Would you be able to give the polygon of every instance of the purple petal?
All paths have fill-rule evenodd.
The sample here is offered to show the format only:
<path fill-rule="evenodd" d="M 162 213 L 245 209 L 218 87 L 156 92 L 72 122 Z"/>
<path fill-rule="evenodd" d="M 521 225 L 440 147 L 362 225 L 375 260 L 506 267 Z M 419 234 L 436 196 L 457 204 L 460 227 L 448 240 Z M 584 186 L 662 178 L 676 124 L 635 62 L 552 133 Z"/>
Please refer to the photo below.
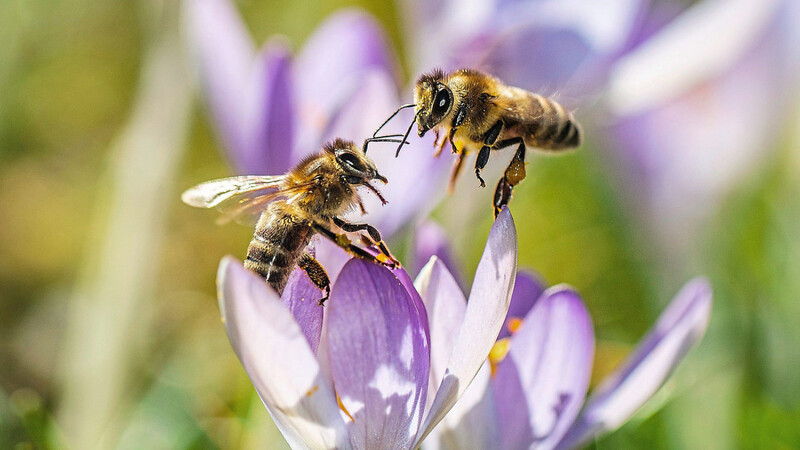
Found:
<path fill-rule="evenodd" d="M 433 221 L 427 220 L 421 224 L 416 228 L 414 263 L 417 273 L 423 265 L 428 263 L 432 256 L 436 256 L 444 265 L 452 276 L 460 283 L 458 265 L 452 253 L 447 235 L 443 228 Z"/>
<path fill-rule="evenodd" d="M 683 288 L 659 318 L 656 324 L 625 363 L 598 386 L 587 402 L 586 406 L 561 443 L 559 448 L 574 448 L 602 433 L 614 430 L 628 420 L 663 384 L 693 345 L 702 338 L 710 318 L 712 302 L 712 290 L 705 279 L 695 279 Z"/>
<path fill-rule="evenodd" d="M 249 174 L 279 174 L 288 171 L 294 162 L 292 151 L 294 140 L 295 107 L 292 95 L 294 89 L 291 72 L 291 54 L 281 40 L 267 42 L 258 56 L 249 86 L 248 96 L 247 113 L 243 118 L 248 139 L 247 144 L 240 155 L 236 155 L 240 170 Z"/>
<path fill-rule="evenodd" d="M 313 144 L 312 139 L 317 140 L 331 116 L 350 96 L 359 91 L 363 76 L 367 73 L 377 71 L 392 77 L 395 72 L 396 63 L 388 45 L 383 30 L 373 17 L 359 10 L 349 10 L 333 14 L 322 24 L 306 42 L 296 61 L 295 72 L 301 105 L 300 114 L 302 122 L 307 128 L 304 132 L 312 137 L 302 147 Z M 341 135 L 356 138 L 362 135 Z M 376 127 L 380 120 L 372 125 Z"/>
<path fill-rule="evenodd" d="M 241 170 L 243 162 L 239 155 L 246 153 L 248 146 L 244 123 L 245 107 L 252 67 L 255 56 L 254 46 L 242 21 L 231 2 L 227 0 L 190 0 L 184 3 L 190 49 L 194 60 L 199 62 L 200 75 L 216 129 L 225 147 L 230 153 L 235 165 Z"/>
<path fill-rule="evenodd" d="M 263 279 L 247 270 L 235 258 L 227 257 L 222 260 L 218 273 L 218 292 L 221 311 L 231 344 L 262 400 L 287 441 L 292 448 L 306 447 L 319 448 L 350 447 L 347 431 L 340 415 L 333 389 L 328 380 L 321 375 L 318 363 L 301 329 L 275 291 L 266 284 Z"/>
<path fill-rule="evenodd" d="M 357 448 L 410 448 L 416 434 L 424 407 L 428 382 L 430 357 L 423 318 L 403 284 L 386 268 L 361 260 L 353 259 L 346 264 L 334 286 L 328 311 L 327 336 L 331 371 L 337 391 L 343 404 L 353 419 L 349 424 L 353 445 Z"/>
<path fill-rule="evenodd" d="M 565 433 L 579 412 L 585 398 L 591 374 L 594 350 L 594 335 L 590 316 L 578 294 L 568 287 L 557 286 L 547 290 L 526 317 L 519 330 L 511 337 L 509 353 L 499 365 L 492 383 L 498 413 L 502 443 L 501 448 L 522 448 L 534 445 L 538 448 L 553 448 Z"/>
<path fill-rule="evenodd" d="M 395 71 L 396 63 L 382 28 L 371 15 L 359 10 L 346 10 L 332 15 L 322 24 L 306 42 L 297 59 L 298 79 L 304 90 L 305 97 L 318 102 L 327 103 L 347 79 L 374 70 L 382 71 L 390 74 Z"/>
<path fill-rule="evenodd" d="M 425 332 L 425 339 L 423 343 L 426 349 L 430 349 L 430 325 L 425 304 L 414 285 L 414 283 L 404 268 L 400 267 L 391 271 L 401 283 L 411 297 L 414 306 L 420 319 L 423 328 Z"/>
<path fill-rule="evenodd" d="M 495 341 L 507 313 L 515 277 L 518 251 L 515 225 L 508 209 L 504 208 L 498 216 L 490 231 L 485 249 L 477 269 L 467 305 L 464 320 L 460 329 L 443 378 L 432 405 L 418 436 L 417 444 L 423 440 L 434 426 L 439 423 L 467 388 L 486 359 Z"/>
<path fill-rule="evenodd" d="M 316 353 L 319 346 L 322 328 L 324 308 L 317 303 L 323 296 L 323 291 L 315 286 L 303 269 L 295 268 L 288 281 L 281 298 L 292 314 L 300 327 L 313 353 Z"/>
<path fill-rule="evenodd" d="M 522 320 L 529 312 L 544 291 L 546 285 L 542 279 L 537 275 L 525 272 L 518 272 L 516 278 L 508 312 L 498 339 L 509 337 L 513 326 L 511 322 Z"/>

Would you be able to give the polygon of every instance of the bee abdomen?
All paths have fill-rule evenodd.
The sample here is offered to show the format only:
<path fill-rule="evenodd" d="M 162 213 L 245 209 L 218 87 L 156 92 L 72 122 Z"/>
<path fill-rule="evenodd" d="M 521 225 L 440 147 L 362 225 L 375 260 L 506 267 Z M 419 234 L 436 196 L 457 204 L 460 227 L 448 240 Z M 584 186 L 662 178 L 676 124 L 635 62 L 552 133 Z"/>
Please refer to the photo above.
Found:
<path fill-rule="evenodd" d="M 278 222 L 280 226 L 269 226 L 262 229 L 257 229 L 249 245 L 246 259 L 244 263 L 245 267 L 261 275 L 278 293 L 282 294 L 289 277 L 305 247 L 310 240 L 311 234 L 307 226 Z"/>
<path fill-rule="evenodd" d="M 296 258 L 291 255 L 284 249 L 273 244 L 267 243 L 261 240 L 254 238 L 249 245 L 246 258 L 244 262 L 244 266 L 260 275 L 281 295 L 295 262 Z"/>
<path fill-rule="evenodd" d="M 538 119 L 530 131 L 536 147 L 549 150 L 558 150 L 572 148 L 579 146 L 582 140 L 582 129 L 572 113 L 568 112 L 562 105 L 548 98 L 538 95 L 533 95 L 530 101 L 538 103 L 538 108 L 533 108 L 539 110 Z"/>

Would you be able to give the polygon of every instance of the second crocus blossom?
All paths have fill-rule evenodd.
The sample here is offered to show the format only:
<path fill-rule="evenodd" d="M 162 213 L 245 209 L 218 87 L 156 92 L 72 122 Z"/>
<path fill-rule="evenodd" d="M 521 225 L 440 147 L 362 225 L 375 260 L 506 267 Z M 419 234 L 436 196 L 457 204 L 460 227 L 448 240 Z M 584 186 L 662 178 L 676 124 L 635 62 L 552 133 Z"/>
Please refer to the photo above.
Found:
<path fill-rule="evenodd" d="M 491 371 L 488 364 L 453 411 L 425 444 L 425 448 L 467 449 L 508 448 L 575 448 L 622 425 L 662 386 L 685 355 L 703 336 L 711 313 L 711 290 L 706 280 L 698 279 L 686 285 L 662 314 L 656 324 L 628 359 L 585 400 L 591 373 L 595 341 L 591 319 L 579 295 L 567 286 L 557 286 L 544 290 L 538 279 L 520 272 L 517 280 L 504 332 L 490 356 Z M 436 365 L 436 352 L 445 352 L 449 346 L 447 328 L 433 326 L 431 335 L 432 372 Z M 428 276 L 439 277 L 444 266 L 436 260 L 423 270 Z M 459 310 L 465 307 L 459 303 L 438 308 Z M 437 323 L 435 315 L 430 321 Z"/>
<path fill-rule="evenodd" d="M 452 352 L 438 368 L 436 384 L 431 384 L 430 315 L 403 268 L 394 271 L 360 260 L 352 260 L 345 265 L 334 284 L 328 305 L 325 309 L 315 305 L 320 293 L 300 271 L 295 272 L 281 299 L 263 280 L 245 269 L 233 257 L 222 260 L 218 279 L 220 306 L 231 343 L 265 405 L 289 444 L 294 448 L 415 448 L 446 415 L 467 388 L 488 354 L 506 316 L 514 283 L 517 256 L 516 233 L 510 213 L 504 209 L 493 226 L 475 276 L 467 307 L 458 321 L 451 320 L 454 332 Z M 427 280 L 427 289 L 437 289 L 436 281 Z"/>
<path fill-rule="evenodd" d="M 774 153 L 796 97 L 800 56 L 800 34 L 796 23 L 800 20 L 800 4 L 793 0 L 770 0 L 761 2 L 705 0 L 694 4 L 623 58 L 611 74 L 608 96 L 611 123 L 610 143 L 624 182 L 630 187 L 627 197 L 657 237 L 664 251 L 680 257 L 693 246 L 697 233 L 725 195 L 742 180 L 763 166 Z"/>
<path fill-rule="evenodd" d="M 331 16 L 308 40 L 295 58 L 281 38 L 270 39 L 258 52 L 233 4 L 228 0 L 188 0 L 185 4 L 188 38 L 193 60 L 197 62 L 204 91 L 216 130 L 237 172 L 249 174 L 280 174 L 287 170 L 302 157 L 319 149 L 322 143 L 320 137 L 330 120 L 358 87 L 363 76 L 370 71 L 382 72 L 393 78 L 396 64 L 381 29 L 370 16 L 356 11 L 344 11 Z"/>

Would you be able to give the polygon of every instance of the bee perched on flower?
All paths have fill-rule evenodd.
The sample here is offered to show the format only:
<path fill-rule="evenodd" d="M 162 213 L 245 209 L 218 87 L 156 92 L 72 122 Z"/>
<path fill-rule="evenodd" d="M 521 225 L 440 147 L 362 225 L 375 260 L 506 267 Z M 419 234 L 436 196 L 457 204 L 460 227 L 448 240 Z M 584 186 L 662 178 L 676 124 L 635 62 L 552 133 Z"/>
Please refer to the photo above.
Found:
<path fill-rule="evenodd" d="M 386 203 L 379 191 L 370 183 L 375 180 L 387 183 L 387 179 L 380 174 L 372 161 L 365 154 L 370 142 L 399 142 L 390 136 L 366 139 L 361 150 L 353 142 L 337 139 L 323 146 L 322 151 L 306 158 L 285 175 L 269 176 L 241 176 L 208 181 L 187 190 L 182 196 L 183 201 L 192 206 L 207 208 L 216 207 L 226 212 L 225 220 L 252 215 L 259 215 L 254 235 L 248 248 L 245 266 L 263 277 L 277 292 L 281 294 L 295 265 L 303 269 L 314 283 L 326 292 L 319 302 L 322 306 L 330 294 L 330 279 L 322 265 L 305 249 L 315 234 L 325 237 L 351 255 L 386 265 L 392 268 L 399 266 L 399 262 L 391 254 L 377 229 L 369 224 L 357 224 L 344 221 L 341 216 L 357 206 L 364 210 L 362 200 L 355 188 L 364 186 Z M 331 226 L 346 232 L 362 232 L 361 239 L 378 248 L 380 252 L 375 256 L 353 243 L 346 235 L 332 231 Z"/>

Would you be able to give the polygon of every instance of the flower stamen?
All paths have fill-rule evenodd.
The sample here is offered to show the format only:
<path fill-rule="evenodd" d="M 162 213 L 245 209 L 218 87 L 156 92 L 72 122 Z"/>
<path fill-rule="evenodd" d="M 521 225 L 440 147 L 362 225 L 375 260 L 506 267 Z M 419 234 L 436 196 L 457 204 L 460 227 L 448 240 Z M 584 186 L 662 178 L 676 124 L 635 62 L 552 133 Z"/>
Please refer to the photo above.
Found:
<path fill-rule="evenodd" d="M 512 334 L 516 333 L 522 324 L 523 320 L 521 318 L 513 317 L 509 319 L 507 325 L 508 330 Z"/>
<path fill-rule="evenodd" d="M 356 422 L 352 416 L 342 402 L 340 397 L 337 392 L 336 395 L 337 403 L 339 407 L 347 416 L 352 422 Z"/>
<path fill-rule="evenodd" d="M 489 353 L 488 357 L 490 364 L 491 374 L 493 377 L 496 373 L 497 366 L 504 360 L 508 353 L 510 349 L 510 338 L 503 338 L 495 342 Z"/>

